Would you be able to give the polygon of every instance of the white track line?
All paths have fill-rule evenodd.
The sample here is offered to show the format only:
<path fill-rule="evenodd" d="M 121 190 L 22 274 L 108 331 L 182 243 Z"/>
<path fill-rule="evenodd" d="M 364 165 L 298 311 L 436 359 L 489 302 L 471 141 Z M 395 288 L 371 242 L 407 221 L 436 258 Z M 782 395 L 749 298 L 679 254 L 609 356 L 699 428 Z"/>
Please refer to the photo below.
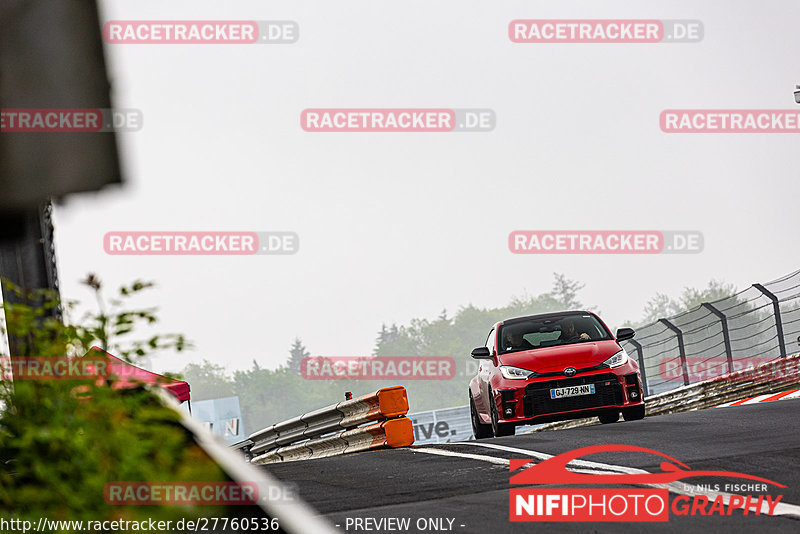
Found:
<path fill-rule="evenodd" d="M 471 441 L 460 443 L 461 444 L 483 447 L 500 450 L 508 452 L 532 456 L 541 460 L 546 460 L 553 457 L 553 455 L 530 450 L 511 447 L 489 443 Z M 630 474 L 637 473 L 644 473 L 644 471 L 629 471 L 633 468 L 628 468 L 583 460 L 575 459 L 570 462 L 567 465 L 578 467 L 600 469 L 613 472 Z"/>
<path fill-rule="evenodd" d="M 729 407 L 733 405 L 740 406 L 754 404 L 763 402 L 767 399 L 781 393 L 770 393 L 761 395 L 751 398 L 745 402 L 738 404 L 734 404 L 741 401 L 741 399 L 712 407 L 714 408 Z M 800 388 L 778 399 L 768 402 L 774 402 L 789 399 L 794 399 L 800 397 Z"/>
<path fill-rule="evenodd" d="M 413 452 L 420 452 L 429 454 L 453 457 L 458 457 L 488 462 L 499 465 L 508 466 L 509 464 L 509 460 L 490 456 L 456 452 L 443 449 L 419 448 L 415 447 L 410 450 Z"/>
<path fill-rule="evenodd" d="M 570 471 L 598 474 L 602 474 L 597 469 L 616 474 L 649 474 L 649 472 L 641 469 L 576 459 L 572 461 L 567 465 L 596 469 L 592 471 L 573 469 Z M 658 488 L 663 488 L 675 494 L 691 496 L 699 494 L 706 495 L 711 501 L 720 496 L 727 507 L 733 494 L 723 492 L 705 491 L 695 487 L 693 492 L 687 492 L 684 484 L 677 482 L 665 484 L 635 484 Z M 510 460 L 486 455 L 463 453 L 444 449 L 422 448 L 412 448 L 411 451 L 443 456 L 456 457 L 488 462 L 498 465 L 508 465 Z M 534 457 L 540 460 L 545 460 L 553 457 L 553 455 L 537 451 L 494 444 L 469 441 L 441 445 L 463 445 L 483 447 Z M 800 506 L 781 502 L 776 505 L 772 515 L 784 515 L 800 519 Z M 759 511 L 763 515 L 767 515 L 768 505 L 763 502 Z M 750 508 L 751 514 L 755 508 Z"/>
<path fill-rule="evenodd" d="M 509 463 L 509 459 L 501 458 L 485 455 L 462 453 L 442 449 L 420 448 L 411 448 L 412 452 L 421 452 L 435 455 L 473 459 L 487 462 L 508 467 Z M 576 472 L 594 474 L 619 474 L 619 471 L 603 471 L 593 470 L 575 469 L 571 471 Z M 525 464 L 526 467 L 535 463 L 533 461 L 529 464 Z"/>
<path fill-rule="evenodd" d="M 774 394 L 765 394 L 754 397 L 750 398 L 745 402 L 741 403 L 742 398 L 735 401 L 728 402 L 721 405 L 715 406 L 715 408 L 723 407 L 727 407 L 732 405 L 735 403 L 739 403 L 741 404 L 736 404 L 737 406 L 746 405 L 757 403 L 762 401 L 770 397 L 774 396 Z"/>

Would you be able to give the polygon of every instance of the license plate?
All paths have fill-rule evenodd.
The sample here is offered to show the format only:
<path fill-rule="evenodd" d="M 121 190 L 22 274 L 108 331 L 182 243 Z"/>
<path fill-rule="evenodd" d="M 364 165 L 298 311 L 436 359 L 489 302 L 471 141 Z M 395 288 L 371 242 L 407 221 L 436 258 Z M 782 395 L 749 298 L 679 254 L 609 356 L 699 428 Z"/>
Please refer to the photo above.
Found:
<path fill-rule="evenodd" d="M 586 385 L 573 386 L 551 389 L 550 394 L 551 399 L 555 399 L 569 397 L 594 394 L 595 392 L 595 384 L 584 384 Z"/>

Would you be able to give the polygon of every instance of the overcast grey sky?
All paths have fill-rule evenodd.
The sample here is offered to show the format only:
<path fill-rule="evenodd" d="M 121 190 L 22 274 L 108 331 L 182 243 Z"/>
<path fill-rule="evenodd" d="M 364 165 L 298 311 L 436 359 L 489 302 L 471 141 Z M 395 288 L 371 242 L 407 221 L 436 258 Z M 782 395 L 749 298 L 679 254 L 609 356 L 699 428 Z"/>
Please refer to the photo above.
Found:
<path fill-rule="evenodd" d="M 180 370 L 187 362 L 207 359 L 232 369 L 248 367 L 253 359 L 270 368 L 283 363 L 295 335 L 316 355 L 369 355 L 380 325 L 456 311 L 460 305 L 499 306 L 524 292 L 535 295 L 550 289 L 554 270 L 586 283 L 581 299 L 597 307 L 611 327 L 640 316 L 645 302 L 657 292 L 677 295 L 683 286 L 700 286 L 717 277 L 741 287 L 798 269 L 800 136 L 796 134 L 665 134 L 658 128 L 661 110 L 682 108 L 799 109 L 791 93 L 800 80 L 800 4 L 795 1 L 539 1 L 336 2 L 103 0 L 102 20 L 194 19 L 294 20 L 300 24 L 300 40 L 292 45 L 105 45 L 116 107 L 142 109 L 144 129 L 119 135 L 126 187 L 71 197 L 56 212 L 58 258 L 63 295 L 89 301 L 90 295 L 77 281 L 89 271 L 98 273 L 110 288 L 137 278 L 156 280 L 159 288 L 140 302 L 158 304 L 163 318 L 158 330 L 184 333 L 197 344 L 195 352 L 155 359 L 156 370 Z M 299 233 L 300 252 L 291 256 L 108 256 L 103 249 L 103 234 L 123 230 L 285 230 Z M 704 23 L 704 41 L 684 44 L 514 44 L 507 37 L 508 22 L 520 18 L 592 18 L 697 19 Z M 492 108 L 498 123 L 491 133 L 306 133 L 299 127 L 301 110 L 321 107 Z M 552 229 L 701 230 L 706 250 L 694 255 L 514 255 L 506 247 L 510 231 Z M 486 336 L 476 331 L 476 346 Z"/>

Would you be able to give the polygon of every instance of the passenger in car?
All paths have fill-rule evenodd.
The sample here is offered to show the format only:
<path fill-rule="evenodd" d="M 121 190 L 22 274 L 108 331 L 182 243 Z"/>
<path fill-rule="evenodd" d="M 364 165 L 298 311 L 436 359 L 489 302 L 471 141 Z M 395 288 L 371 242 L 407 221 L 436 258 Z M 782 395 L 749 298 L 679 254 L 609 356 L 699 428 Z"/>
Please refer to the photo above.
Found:
<path fill-rule="evenodd" d="M 517 331 L 507 330 L 505 333 L 505 344 L 504 351 L 515 350 L 530 350 L 535 348 L 529 341 L 525 340 L 522 334 Z"/>

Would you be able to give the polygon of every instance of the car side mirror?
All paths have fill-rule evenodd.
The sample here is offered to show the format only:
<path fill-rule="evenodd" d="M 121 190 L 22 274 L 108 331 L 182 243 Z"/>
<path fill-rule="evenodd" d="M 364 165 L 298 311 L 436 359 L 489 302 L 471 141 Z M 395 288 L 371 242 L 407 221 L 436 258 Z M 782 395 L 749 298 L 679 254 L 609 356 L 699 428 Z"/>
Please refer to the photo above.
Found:
<path fill-rule="evenodd" d="M 471 356 L 476 359 L 491 359 L 492 357 L 488 348 L 484 346 L 478 347 L 472 350 Z"/>
<path fill-rule="evenodd" d="M 631 339 L 635 336 L 635 331 L 630 328 L 619 328 L 616 333 L 617 341 L 623 341 Z"/>

